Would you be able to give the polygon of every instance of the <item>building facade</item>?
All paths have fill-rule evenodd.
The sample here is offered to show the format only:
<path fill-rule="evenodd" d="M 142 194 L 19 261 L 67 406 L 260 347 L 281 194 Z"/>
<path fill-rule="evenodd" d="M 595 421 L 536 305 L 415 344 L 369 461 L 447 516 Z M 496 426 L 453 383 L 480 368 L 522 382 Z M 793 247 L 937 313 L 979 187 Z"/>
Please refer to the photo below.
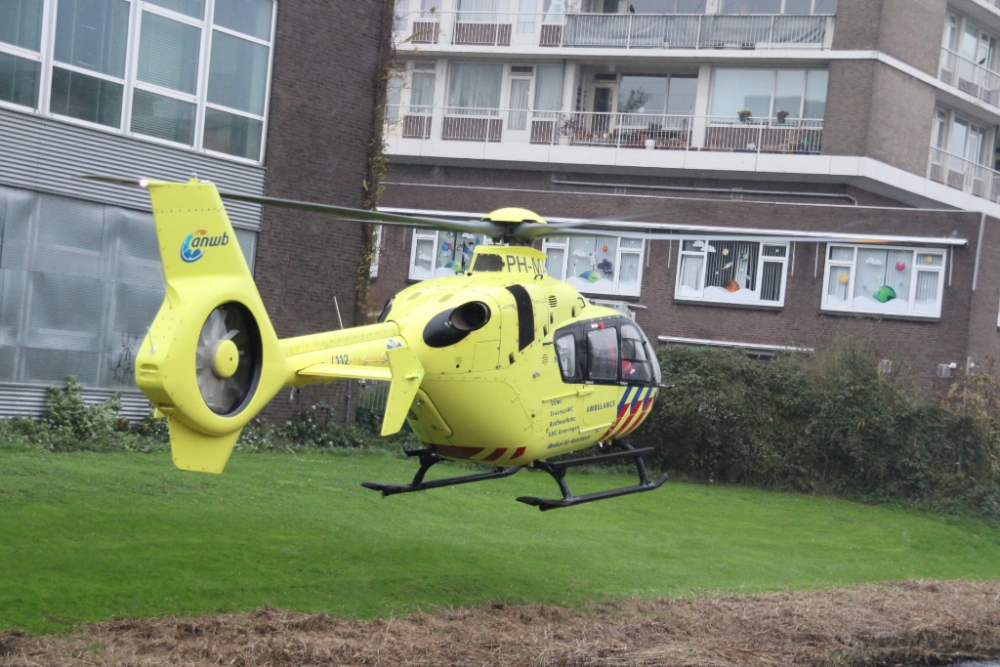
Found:
<path fill-rule="evenodd" d="M 78 179 L 85 172 L 183 181 L 194 175 L 229 190 L 361 206 L 376 92 L 384 2 L 288 2 L 272 0 L 3 0 L 0 13 L 0 415 L 38 413 L 47 387 L 75 374 L 90 401 L 121 391 L 127 416 L 142 417 L 149 407 L 134 385 L 133 358 L 163 298 L 164 285 L 147 193 Z M 363 231 L 296 212 L 263 210 L 257 205 L 226 203 L 237 237 L 280 337 L 353 324 L 355 277 L 362 257 Z M 268 408 L 272 416 L 284 416 L 297 406 L 284 399 Z M 317 389 L 298 400 L 338 399 L 334 391 Z"/>
<path fill-rule="evenodd" d="M 989 0 L 408 0 L 396 14 L 398 70 L 390 83 L 390 107 L 385 132 L 391 164 L 383 206 L 457 216 L 481 214 L 501 206 L 525 206 L 555 219 L 595 219 L 593 239 L 549 239 L 544 244 L 550 273 L 566 279 L 592 299 L 613 302 L 633 313 L 648 335 L 668 344 L 738 345 L 756 350 L 813 349 L 837 334 L 870 336 L 895 365 L 927 380 L 961 372 L 1000 350 L 1000 283 L 995 268 L 1000 258 L 1000 172 L 996 171 L 997 126 L 1000 121 L 1000 3 Z M 462 256 L 481 239 L 394 230 L 387 232 L 379 269 L 380 297 L 409 282 L 463 268 Z"/>

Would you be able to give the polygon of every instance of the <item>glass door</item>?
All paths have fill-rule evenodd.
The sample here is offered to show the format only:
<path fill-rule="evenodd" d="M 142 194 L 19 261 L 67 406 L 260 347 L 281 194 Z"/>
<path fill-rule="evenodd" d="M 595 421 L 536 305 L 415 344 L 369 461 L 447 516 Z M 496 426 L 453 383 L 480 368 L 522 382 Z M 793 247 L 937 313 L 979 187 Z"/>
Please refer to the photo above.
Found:
<path fill-rule="evenodd" d="M 590 93 L 590 112 L 580 125 L 589 132 L 595 143 L 605 143 L 610 138 L 611 132 L 615 125 L 613 118 L 614 105 L 617 89 L 617 85 L 613 83 L 597 83 L 592 86 Z"/>
<path fill-rule="evenodd" d="M 533 84 L 534 79 L 525 77 L 512 77 L 510 80 L 507 125 L 506 135 L 511 141 L 525 143 L 529 142 L 530 114 Z"/>

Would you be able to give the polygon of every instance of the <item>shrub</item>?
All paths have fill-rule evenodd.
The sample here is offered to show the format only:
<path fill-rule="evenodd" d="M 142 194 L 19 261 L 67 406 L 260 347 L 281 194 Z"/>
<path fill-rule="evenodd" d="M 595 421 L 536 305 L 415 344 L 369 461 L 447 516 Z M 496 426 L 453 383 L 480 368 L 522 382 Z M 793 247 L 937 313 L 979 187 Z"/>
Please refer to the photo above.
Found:
<path fill-rule="evenodd" d="M 1000 519 L 1000 382 L 990 373 L 973 376 L 953 389 L 946 402 L 920 398 L 877 369 L 878 354 L 855 341 L 839 339 L 817 354 L 779 357 L 766 364 L 750 360 L 741 351 L 668 346 L 659 352 L 665 382 L 674 386 L 662 391 L 653 413 L 635 436 L 637 445 L 658 447 L 653 463 L 698 479 L 798 491 L 831 493 L 852 497 L 904 499 L 947 509 L 968 508 Z"/>

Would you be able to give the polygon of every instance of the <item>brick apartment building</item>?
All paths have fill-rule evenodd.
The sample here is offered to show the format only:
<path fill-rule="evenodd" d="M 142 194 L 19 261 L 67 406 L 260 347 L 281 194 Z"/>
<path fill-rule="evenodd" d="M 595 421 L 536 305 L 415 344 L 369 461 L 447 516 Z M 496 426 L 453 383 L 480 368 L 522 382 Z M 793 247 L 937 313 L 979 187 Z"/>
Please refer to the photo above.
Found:
<path fill-rule="evenodd" d="M 76 374 L 91 401 L 122 391 L 126 415 L 138 418 L 149 408 L 133 381 L 133 357 L 163 299 L 163 281 L 147 193 L 76 179 L 78 174 L 91 173 L 184 180 L 194 173 L 231 191 L 362 205 L 385 3 L 264 0 L 9 0 L 0 4 L 0 349 L 0 415 L 38 412 L 46 388 Z M 362 256 L 362 231 L 355 226 L 336 227 L 323 217 L 232 202 L 227 205 L 237 236 L 280 337 L 352 325 L 355 318 L 355 279 Z M 282 395 L 268 409 L 271 416 L 284 416 L 296 407 Z M 336 397 L 333 389 L 309 389 L 298 400 Z"/>
<path fill-rule="evenodd" d="M 386 137 L 391 163 L 382 208 L 469 217 L 503 206 L 525 206 L 553 219 L 600 219 L 592 239 L 549 239 L 544 244 L 550 273 L 566 278 L 592 299 L 608 301 L 632 313 L 649 336 L 667 344 L 739 345 L 763 354 L 786 348 L 817 348 L 839 334 L 870 337 L 892 363 L 928 385 L 940 374 L 958 374 L 1000 349 L 1000 173 L 994 170 L 1000 112 L 1000 0 L 408 0 L 397 12 L 398 71 L 391 81 Z M 462 269 L 464 252 L 485 239 L 396 229 L 386 230 L 372 305 L 410 282 Z"/>

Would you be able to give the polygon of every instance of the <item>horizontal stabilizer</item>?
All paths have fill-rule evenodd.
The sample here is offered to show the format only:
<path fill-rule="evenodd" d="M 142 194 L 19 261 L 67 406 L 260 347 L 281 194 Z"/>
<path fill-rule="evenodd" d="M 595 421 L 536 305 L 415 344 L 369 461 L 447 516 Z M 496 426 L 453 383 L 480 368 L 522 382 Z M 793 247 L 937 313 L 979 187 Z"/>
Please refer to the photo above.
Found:
<path fill-rule="evenodd" d="M 340 365 L 327 363 L 321 363 L 309 366 L 298 371 L 299 375 L 331 378 L 336 379 L 359 379 L 390 381 L 393 375 L 389 368 L 377 366 Z"/>

